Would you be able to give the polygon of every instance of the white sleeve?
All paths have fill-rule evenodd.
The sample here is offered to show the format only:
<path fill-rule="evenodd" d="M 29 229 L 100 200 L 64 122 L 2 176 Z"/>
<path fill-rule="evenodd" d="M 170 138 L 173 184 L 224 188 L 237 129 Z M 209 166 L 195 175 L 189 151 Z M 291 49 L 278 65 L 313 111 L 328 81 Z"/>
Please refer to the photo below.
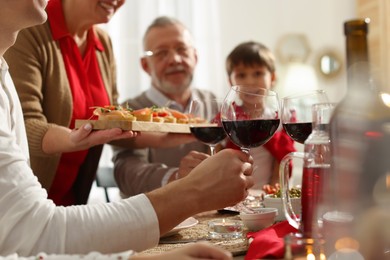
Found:
<path fill-rule="evenodd" d="M 16 252 L 21 255 L 27 256 L 43 252 L 50 254 L 85 254 L 92 251 L 98 251 L 102 253 L 110 253 L 123 251 L 131 249 L 138 251 L 157 245 L 159 238 L 159 228 L 157 218 L 152 206 L 146 196 L 142 194 L 122 201 L 108 204 L 99 204 L 84 206 L 56 207 L 52 201 L 48 200 L 46 191 L 42 188 L 29 170 L 26 163 L 15 162 L 0 173 L 0 209 L 1 213 L 0 220 L 0 255 L 6 255 Z M 4 165 L 0 165 L 0 169 L 4 169 Z M 1 146 L 0 153 L 4 151 Z"/>
<path fill-rule="evenodd" d="M 0 83 L 0 117 L 2 121 L 0 125 L 0 255 L 9 255 L 15 253 L 21 256 L 29 256 L 44 252 L 48 254 L 86 254 L 93 251 L 97 251 L 101 253 L 115 253 L 131 249 L 138 251 L 157 245 L 159 238 L 159 228 L 157 216 L 148 198 L 143 194 L 110 204 L 99 204 L 84 206 L 56 207 L 52 201 L 47 199 L 47 192 L 41 186 L 28 164 L 28 160 L 17 141 L 15 127 L 20 126 L 10 112 L 9 96 Z"/>

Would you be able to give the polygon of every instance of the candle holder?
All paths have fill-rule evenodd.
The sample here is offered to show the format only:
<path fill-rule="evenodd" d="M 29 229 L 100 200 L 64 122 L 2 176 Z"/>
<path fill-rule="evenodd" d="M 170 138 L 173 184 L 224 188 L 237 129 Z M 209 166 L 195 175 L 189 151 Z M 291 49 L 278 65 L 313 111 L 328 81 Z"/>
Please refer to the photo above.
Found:
<path fill-rule="evenodd" d="M 326 259 L 324 251 L 324 245 L 325 241 L 321 238 L 318 237 L 316 238 L 303 237 L 301 234 L 296 234 L 292 233 L 284 236 L 284 246 L 285 252 L 284 259 L 289 260 L 305 260 L 310 259 L 317 260 Z"/>
<path fill-rule="evenodd" d="M 238 220 L 223 219 L 219 219 L 217 220 L 213 220 L 208 222 L 208 227 L 209 231 L 208 234 L 210 238 L 215 239 L 232 239 L 241 238 L 243 234 L 243 224 L 242 222 Z"/>

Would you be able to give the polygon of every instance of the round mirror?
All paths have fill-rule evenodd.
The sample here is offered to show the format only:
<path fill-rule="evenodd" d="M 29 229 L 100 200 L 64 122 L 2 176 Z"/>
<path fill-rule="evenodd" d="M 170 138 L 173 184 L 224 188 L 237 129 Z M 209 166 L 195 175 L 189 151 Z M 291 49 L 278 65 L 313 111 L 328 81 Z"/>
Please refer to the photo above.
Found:
<path fill-rule="evenodd" d="M 317 68 L 321 75 L 327 78 L 331 78 L 337 76 L 340 72 L 342 68 L 342 63 L 341 59 L 339 55 L 333 51 L 324 51 L 319 55 L 317 64 Z"/>

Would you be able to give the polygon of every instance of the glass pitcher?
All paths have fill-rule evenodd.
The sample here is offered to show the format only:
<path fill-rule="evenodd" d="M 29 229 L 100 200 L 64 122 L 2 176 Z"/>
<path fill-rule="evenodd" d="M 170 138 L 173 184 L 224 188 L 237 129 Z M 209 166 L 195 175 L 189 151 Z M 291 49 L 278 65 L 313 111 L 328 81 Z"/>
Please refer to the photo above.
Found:
<path fill-rule="evenodd" d="M 324 180 L 329 174 L 331 157 L 330 150 L 329 123 L 332 112 L 335 106 L 333 103 L 320 103 L 312 105 L 313 127 L 312 132 L 304 143 L 304 153 L 294 152 L 285 156 L 281 162 L 280 167 L 280 181 L 284 213 L 290 225 L 298 229 L 301 236 L 306 237 L 314 237 L 318 235 L 318 216 L 322 215 L 318 210 L 318 206 L 323 201 L 322 192 Z M 290 161 L 295 158 L 303 159 L 302 187 L 301 198 L 301 215 L 299 218 L 293 211 L 289 194 L 289 175 L 290 177 L 289 167 Z"/>

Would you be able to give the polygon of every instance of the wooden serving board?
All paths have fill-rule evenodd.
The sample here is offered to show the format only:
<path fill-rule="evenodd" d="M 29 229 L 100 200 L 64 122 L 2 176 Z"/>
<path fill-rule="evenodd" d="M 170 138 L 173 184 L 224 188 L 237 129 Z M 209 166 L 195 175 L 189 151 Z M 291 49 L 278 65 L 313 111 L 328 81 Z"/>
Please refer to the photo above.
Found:
<path fill-rule="evenodd" d="M 138 121 L 124 121 L 126 120 L 121 121 L 101 120 L 75 120 L 75 128 L 80 128 L 83 124 L 90 123 L 95 130 L 99 130 L 115 128 L 120 128 L 124 130 L 141 131 L 155 132 L 186 133 L 190 133 L 190 129 L 188 124 L 166 123 L 161 123 Z"/>

